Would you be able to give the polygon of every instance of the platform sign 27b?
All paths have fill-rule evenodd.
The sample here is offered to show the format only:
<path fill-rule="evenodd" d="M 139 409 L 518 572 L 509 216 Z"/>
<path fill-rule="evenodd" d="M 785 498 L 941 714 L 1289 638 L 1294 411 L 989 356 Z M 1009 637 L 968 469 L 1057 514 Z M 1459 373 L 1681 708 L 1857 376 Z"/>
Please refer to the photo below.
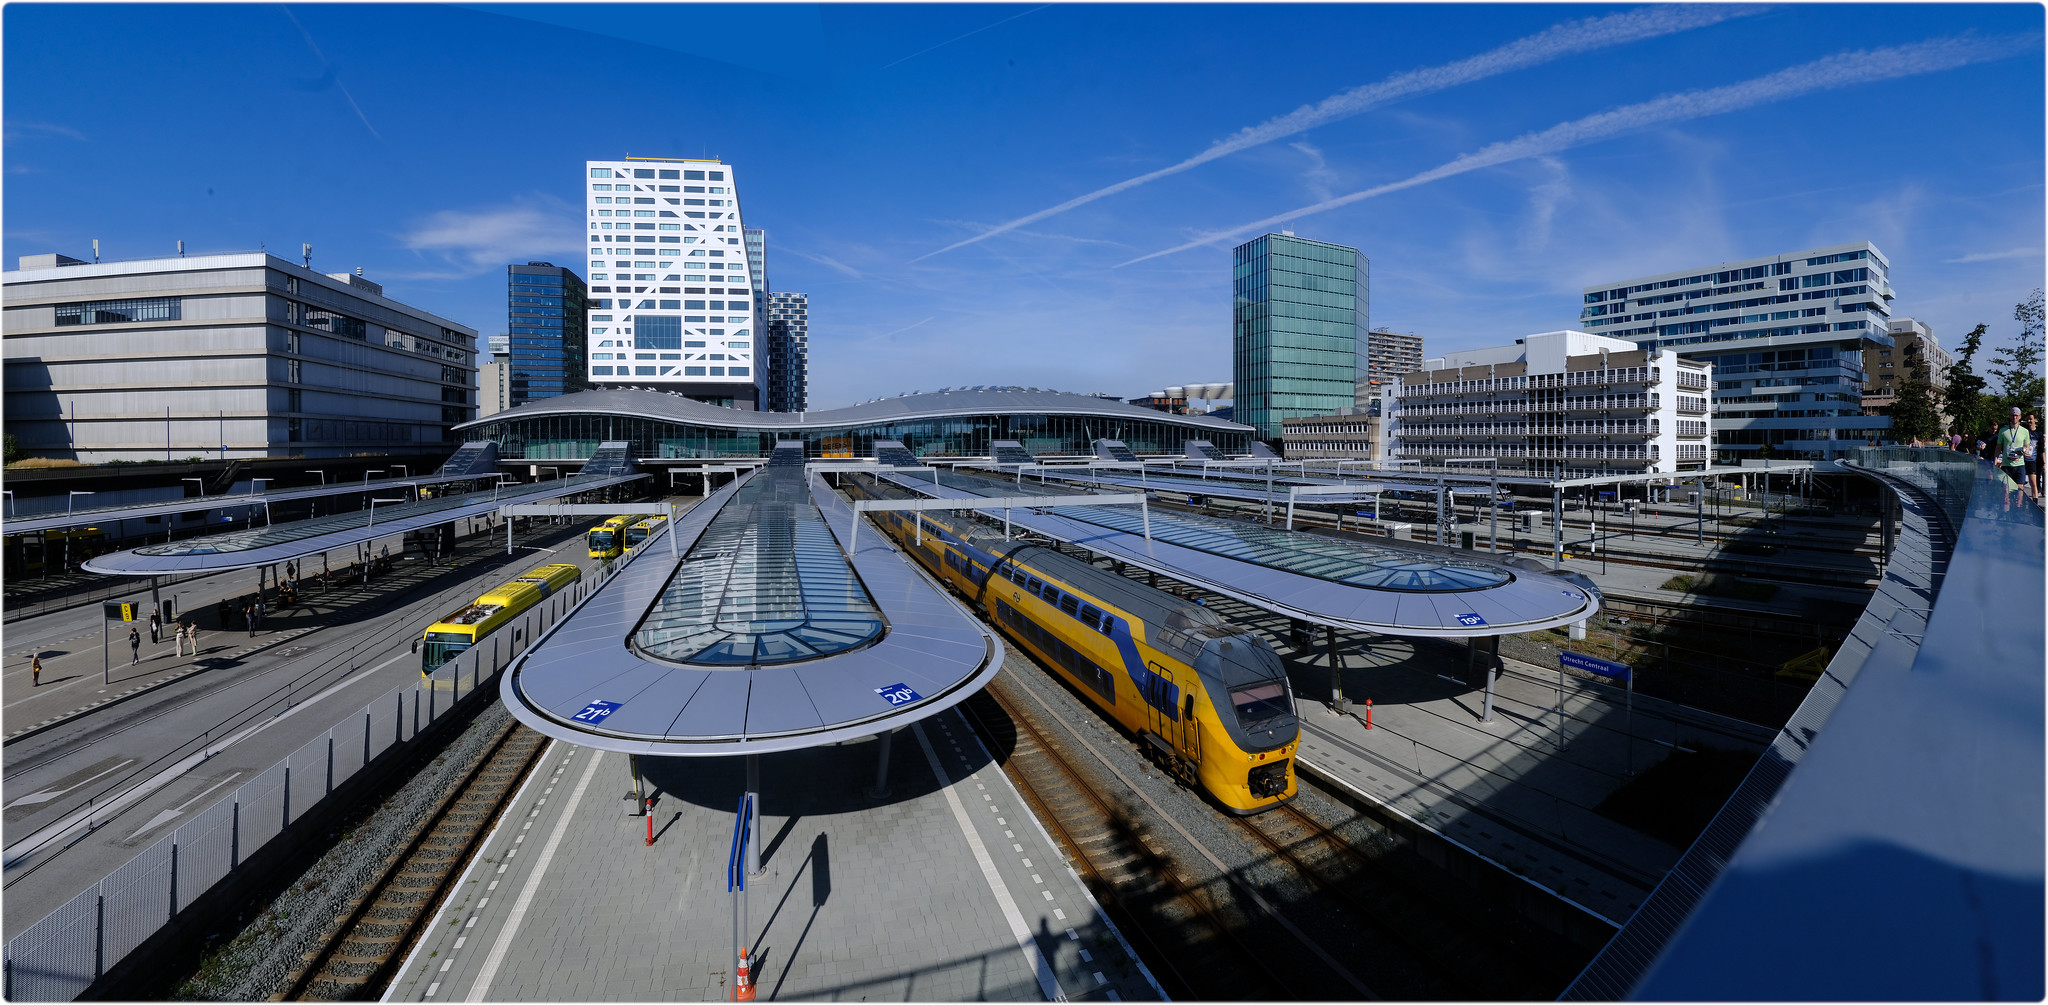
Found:
<path fill-rule="evenodd" d="M 875 693 L 887 700 L 893 706 L 899 706 L 921 700 L 922 696 L 906 684 L 898 683 L 875 689 Z"/>

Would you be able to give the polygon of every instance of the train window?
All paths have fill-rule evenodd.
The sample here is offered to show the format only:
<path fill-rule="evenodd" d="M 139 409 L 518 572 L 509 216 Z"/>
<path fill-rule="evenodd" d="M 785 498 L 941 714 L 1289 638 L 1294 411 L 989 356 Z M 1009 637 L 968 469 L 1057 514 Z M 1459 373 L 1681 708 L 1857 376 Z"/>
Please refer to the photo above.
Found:
<path fill-rule="evenodd" d="M 1106 635 L 1113 635 L 1113 631 L 1115 624 L 1115 620 L 1112 616 L 1104 615 L 1100 623 L 1100 631 Z"/>
<path fill-rule="evenodd" d="M 1041 581 L 1035 577 L 1029 577 L 1026 586 L 1027 590 L 1037 595 L 1040 592 L 1043 585 Z"/>
<path fill-rule="evenodd" d="M 1087 668 L 1091 672 L 1083 675 L 1097 692 L 1110 704 L 1115 704 L 1115 689 L 1113 680 L 1107 671 L 1088 663 Z"/>
<path fill-rule="evenodd" d="M 1079 617 L 1081 621 L 1092 628 L 1096 626 L 1103 613 L 1092 605 L 1081 605 Z"/>
<path fill-rule="evenodd" d="M 1062 595 L 1059 600 L 1058 605 L 1062 612 L 1070 616 L 1077 616 L 1078 612 L 1078 601 L 1073 595 Z"/>

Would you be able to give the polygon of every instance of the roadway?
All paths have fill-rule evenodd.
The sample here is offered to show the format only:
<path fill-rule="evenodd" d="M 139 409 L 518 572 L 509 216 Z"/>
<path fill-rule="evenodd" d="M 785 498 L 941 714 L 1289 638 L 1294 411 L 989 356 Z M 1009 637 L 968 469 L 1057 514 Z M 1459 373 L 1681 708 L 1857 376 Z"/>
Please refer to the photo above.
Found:
<path fill-rule="evenodd" d="M 56 613 L 9 626 L 7 666 L 0 677 L 7 740 L 0 762 L 9 800 L 0 808 L 7 840 L 4 874 L 5 936 L 11 938 L 189 818 L 330 728 L 355 717 L 366 703 L 418 677 L 412 642 L 433 622 L 506 578 L 542 562 L 565 561 L 590 569 L 580 523 L 528 535 L 508 558 L 501 538 L 484 531 L 460 542 L 452 565 L 432 566 L 416 557 L 369 581 L 339 584 L 324 597 L 315 586 L 300 606 L 270 614 L 257 632 L 202 630 L 198 657 L 176 657 L 169 642 L 151 647 L 143 623 L 145 661 L 130 668 L 125 630 L 110 634 L 117 672 L 113 686 L 101 684 L 98 607 Z M 215 600 L 243 596 L 254 583 L 246 572 L 195 579 L 173 588 L 181 607 L 212 626 Z M 45 653 L 42 687 L 29 684 L 28 653 Z M 38 731 L 23 731 L 55 715 L 61 721 Z M 76 711 L 133 689 L 132 697 Z"/>

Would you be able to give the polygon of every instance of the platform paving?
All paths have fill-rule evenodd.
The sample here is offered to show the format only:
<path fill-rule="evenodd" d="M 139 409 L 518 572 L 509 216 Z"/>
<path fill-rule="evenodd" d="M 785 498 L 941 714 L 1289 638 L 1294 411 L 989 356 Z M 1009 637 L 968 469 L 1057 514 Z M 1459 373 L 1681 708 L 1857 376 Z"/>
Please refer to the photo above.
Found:
<path fill-rule="evenodd" d="M 1492 723 L 1484 722 L 1483 673 L 1446 658 L 1440 648 L 1420 648 L 1408 640 L 1381 638 L 1343 648 L 1345 691 L 1354 704 L 1350 714 L 1336 714 L 1320 701 L 1304 700 L 1300 767 L 1400 815 L 1611 925 L 1624 923 L 1681 854 L 1681 849 L 1623 825 L 1594 810 L 1606 797 L 1678 746 L 1762 751 L 1775 735 L 1772 729 L 1641 695 L 1634 695 L 1632 716 L 1625 690 L 1589 681 L 1510 658 L 1495 685 Z M 1328 656 L 1303 653 L 1293 659 L 1296 694 L 1310 696 L 1328 694 Z M 1373 700 L 1371 728 L 1367 728 L 1363 702 Z M 1560 687 L 1565 714 L 1558 714 Z"/>
<path fill-rule="evenodd" d="M 956 709 L 896 731 L 890 748 L 887 797 L 873 798 L 878 740 L 761 756 L 763 873 L 751 881 L 746 926 L 759 1000 L 1156 1000 L 1159 992 Z M 406 1001 L 515 1000 L 575 1001 L 730 1000 L 736 926 L 725 874 L 745 771 L 739 758 L 645 759 L 641 766 L 654 799 L 655 844 L 646 845 L 647 818 L 625 815 L 632 780 L 626 756 L 553 743 L 401 969 L 385 998 Z"/>

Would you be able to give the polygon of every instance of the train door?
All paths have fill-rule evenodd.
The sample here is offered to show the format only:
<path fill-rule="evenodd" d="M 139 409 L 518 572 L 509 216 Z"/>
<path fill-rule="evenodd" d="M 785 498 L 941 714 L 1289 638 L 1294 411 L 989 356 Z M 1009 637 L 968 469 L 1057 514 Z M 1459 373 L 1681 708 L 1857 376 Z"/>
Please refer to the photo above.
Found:
<path fill-rule="evenodd" d="M 1191 731 L 1186 729 L 1185 718 L 1181 715 L 1182 695 L 1173 678 L 1171 670 L 1156 663 L 1150 663 L 1146 701 L 1152 732 L 1158 739 L 1159 752 L 1170 767 L 1180 771 L 1180 764 L 1192 760 L 1189 745 Z"/>

